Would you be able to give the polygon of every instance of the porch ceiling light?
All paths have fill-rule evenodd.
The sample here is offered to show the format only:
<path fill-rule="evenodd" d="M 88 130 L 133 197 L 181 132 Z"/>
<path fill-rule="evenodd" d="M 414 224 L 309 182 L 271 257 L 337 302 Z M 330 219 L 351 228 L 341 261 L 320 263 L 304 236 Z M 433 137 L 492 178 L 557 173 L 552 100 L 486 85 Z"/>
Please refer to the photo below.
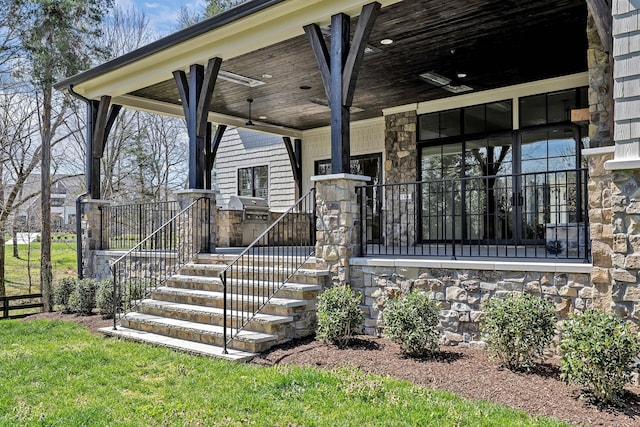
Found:
<path fill-rule="evenodd" d="M 255 79 L 243 76 L 233 73 L 221 70 L 220 70 L 217 77 L 223 80 L 242 85 L 249 87 L 254 87 L 263 85 L 265 82 Z"/>
<path fill-rule="evenodd" d="M 389 45 L 393 43 L 393 40 L 388 38 L 387 38 L 380 40 L 380 44 L 385 45 Z"/>

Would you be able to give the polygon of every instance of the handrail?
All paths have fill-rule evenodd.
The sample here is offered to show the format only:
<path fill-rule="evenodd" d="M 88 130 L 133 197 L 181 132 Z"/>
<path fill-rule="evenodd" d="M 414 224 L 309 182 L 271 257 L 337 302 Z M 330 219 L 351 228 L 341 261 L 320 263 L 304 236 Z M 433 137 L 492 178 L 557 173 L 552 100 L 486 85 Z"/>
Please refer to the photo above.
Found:
<path fill-rule="evenodd" d="M 124 254 L 111 263 L 110 269 L 113 279 L 113 327 L 115 331 L 119 310 L 122 316 L 135 306 L 154 289 L 161 285 L 200 252 L 207 252 L 210 247 L 210 228 L 211 202 L 209 198 L 202 197 L 197 199 L 167 221 Z"/>
<path fill-rule="evenodd" d="M 223 329 L 224 353 L 227 354 L 227 346 L 265 306 L 275 295 L 308 260 L 315 252 L 315 189 L 311 189 L 284 213 L 222 271 L 219 276 L 223 284 Z M 271 269 L 261 269 L 259 266 L 265 256 L 275 255 L 281 264 Z"/>

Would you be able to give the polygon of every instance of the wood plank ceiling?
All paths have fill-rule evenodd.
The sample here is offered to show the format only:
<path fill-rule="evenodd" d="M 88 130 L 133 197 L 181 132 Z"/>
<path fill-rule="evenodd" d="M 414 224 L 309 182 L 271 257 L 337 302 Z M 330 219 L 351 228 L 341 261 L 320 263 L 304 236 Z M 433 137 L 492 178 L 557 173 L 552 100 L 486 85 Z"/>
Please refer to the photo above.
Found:
<path fill-rule="evenodd" d="M 468 75 L 459 81 L 478 91 L 586 71 L 586 29 L 587 7 L 585 0 L 406 0 L 392 6 L 381 9 L 368 44 L 375 48 L 373 53 L 365 55 L 356 90 L 353 106 L 363 110 L 352 114 L 353 121 L 380 116 L 383 108 L 441 98 L 455 95 L 420 79 L 420 73 L 432 71 L 452 79 L 460 72 Z M 260 116 L 268 117 L 263 122 L 304 130 L 328 125 L 330 121 L 329 108 L 316 102 L 327 102 L 320 75 L 306 36 L 299 37 L 223 62 L 221 69 L 263 81 L 264 85 L 251 88 L 219 79 L 216 85 L 210 109 L 215 112 L 245 118 L 248 113 L 247 98 L 253 98 L 252 112 L 254 121 Z M 179 95 L 173 79 L 169 75 L 166 81 L 131 93 L 136 96 L 179 104 Z M 381 39 L 393 39 L 392 45 L 380 45 Z M 355 28 L 356 17 L 351 28 Z"/>

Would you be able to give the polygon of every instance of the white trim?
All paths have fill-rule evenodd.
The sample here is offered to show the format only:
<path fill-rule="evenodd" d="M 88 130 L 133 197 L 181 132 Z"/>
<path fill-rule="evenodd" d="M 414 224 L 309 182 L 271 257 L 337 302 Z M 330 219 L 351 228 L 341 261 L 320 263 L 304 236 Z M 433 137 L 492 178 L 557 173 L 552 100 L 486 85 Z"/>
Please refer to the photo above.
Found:
<path fill-rule="evenodd" d="M 393 259 L 385 258 L 375 258 L 364 257 L 360 258 L 351 258 L 348 263 L 353 266 L 385 267 L 406 268 L 412 267 L 417 268 L 437 268 L 461 270 L 467 270 L 472 269 L 490 271 L 524 271 L 558 273 L 569 273 L 590 274 L 593 268 L 593 264 L 581 263 L 531 262 L 514 260 L 510 261 L 457 260 L 442 260 L 418 258 L 397 258 Z"/>
<path fill-rule="evenodd" d="M 351 122 L 350 123 L 350 130 L 356 129 L 360 127 L 365 127 L 370 126 L 376 124 L 384 123 L 384 117 L 381 116 L 367 119 Z M 331 126 L 325 126 L 302 131 L 302 137 L 303 141 L 305 138 L 320 135 L 324 135 L 328 133 L 330 136 Z"/>
<path fill-rule="evenodd" d="M 367 176 L 359 175 L 344 173 L 338 173 L 340 174 L 320 175 L 313 176 L 309 179 L 313 182 L 318 182 L 331 180 L 346 179 L 358 181 L 367 182 L 371 181 L 371 178 Z"/>
<path fill-rule="evenodd" d="M 619 170 L 629 170 L 640 169 L 640 159 L 623 159 L 617 160 L 613 159 L 615 160 L 610 160 L 605 162 L 604 166 L 606 170 L 612 171 Z"/>
<path fill-rule="evenodd" d="M 415 110 L 418 115 L 463 107 L 478 105 L 510 99 L 515 100 L 522 97 L 575 88 L 589 85 L 588 72 L 584 72 L 565 76 L 520 84 L 506 87 L 482 91 L 430 101 L 426 101 L 388 108 L 383 110 L 384 115 L 395 114 Z M 517 113 L 516 103 L 514 101 L 514 118 Z M 517 129 L 518 120 L 514 120 L 514 129 Z"/>

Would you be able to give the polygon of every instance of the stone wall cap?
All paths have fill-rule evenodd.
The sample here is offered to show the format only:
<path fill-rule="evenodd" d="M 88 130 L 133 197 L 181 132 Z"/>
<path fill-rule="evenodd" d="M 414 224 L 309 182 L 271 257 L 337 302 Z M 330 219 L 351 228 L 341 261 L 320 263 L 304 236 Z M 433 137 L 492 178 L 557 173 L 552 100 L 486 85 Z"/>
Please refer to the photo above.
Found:
<path fill-rule="evenodd" d="M 99 199 L 81 199 L 81 203 L 90 203 L 106 205 L 110 205 L 112 202 L 111 200 Z"/>
<path fill-rule="evenodd" d="M 362 175 L 349 174 L 345 173 L 338 174 L 320 175 L 313 176 L 310 178 L 312 182 L 317 182 L 331 180 L 343 179 L 347 179 L 365 182 L 371 181 L 371 177 L 366 176 Z"/>
<path fill-rule="evenodd" d="M 460 260 L 413 258 L 390 258 L 358 257 L 349 259 L 349 264 L 353 266 L 384 267 L 407 267 L 430 268 L 456 269 L 461 270 L 465 269 L 493 271 L 529 271 L 555 273 L 579 273 L 590 274 L 594 266 L 589 263 L 573 262 L 569 263 L 528 261 L 513 259 L 513 261 L 466 260 Z"/>
<path fill-rule="evenodd" d="M 640 169 L 640 157 L 635 159 L 623 159 L 615 160 L 617 159 L 606 161 L 604 165 L 605 170 L 613 171 L 618 170 L 631 170 Z"/>
<path fill-rule="evenodd" d="M 582 156 L 587 157 L 595 155 L 612 154 L 614 153 L 615 149 L 616 148 L 612 145 L 612 146 L 599 147 L 589 148 L 585 148 L 581 150 L 581 152 Z"/>

